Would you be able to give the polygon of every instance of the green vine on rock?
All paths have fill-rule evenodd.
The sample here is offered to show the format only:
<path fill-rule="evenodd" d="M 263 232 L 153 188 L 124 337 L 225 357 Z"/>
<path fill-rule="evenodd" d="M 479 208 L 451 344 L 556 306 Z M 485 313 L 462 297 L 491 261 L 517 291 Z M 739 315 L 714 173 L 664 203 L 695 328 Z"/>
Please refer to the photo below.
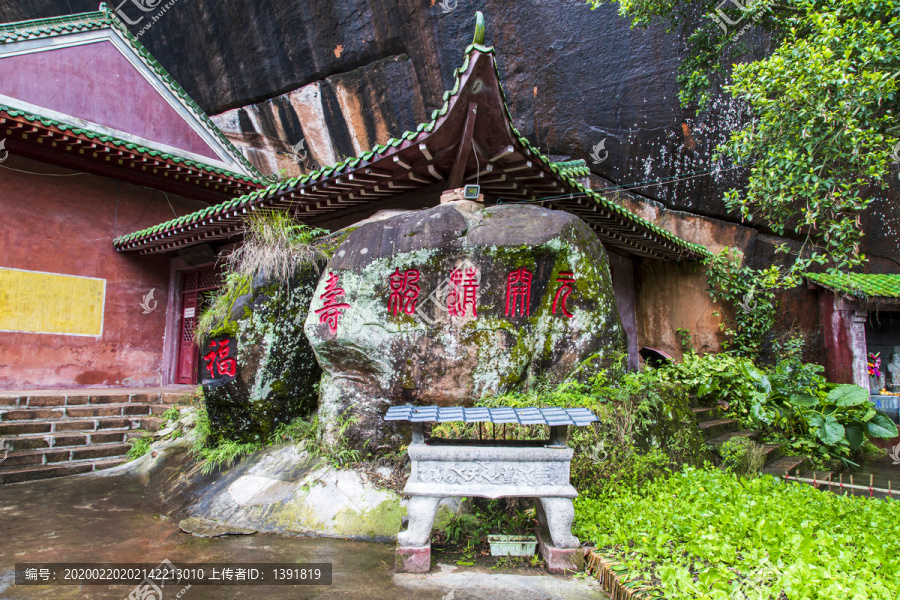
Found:
<path fill-rule="evenodd" d="M 764 270 L 757 270 L 741 265 L 740 256 L 729 248 L 711 257 L 706 264 L 707 271 L 708 291 L 715 302 L 727 303 L 733 311 L 733 318 L 720 311 L 713 313 L 723 318 L 720 328 L 730 338 L 725 347 L 739 355 L 754 359 L 758 357 L 774 326 L 777 304 L 774 291 L 782 285 L 779 269 L 774 266 Z"/>

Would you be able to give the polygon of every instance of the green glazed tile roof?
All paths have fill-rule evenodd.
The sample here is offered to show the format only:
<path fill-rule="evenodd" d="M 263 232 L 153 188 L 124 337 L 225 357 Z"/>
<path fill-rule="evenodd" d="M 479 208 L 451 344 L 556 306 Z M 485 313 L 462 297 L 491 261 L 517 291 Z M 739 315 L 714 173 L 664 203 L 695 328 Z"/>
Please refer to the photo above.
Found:
<path fill-rule="evenodd" d="M 172 162 L 239 181 L 260 185 L 264 183 L 262 179 L 244 175 L 168 153 L 156 150 L 134 143 L 88 129 L 39 115 L 11 106 L 0 104 L 0 114 L 4 114 L 12 118 L 21 117 L 32 123 L 37 122 L 46 127 L 54 127 L 62 131 L 87 138 L 95 142 L 109 144 L 126 149 L 132 152 L 157 159 Z"/>
<path fill-rule="evenodd" d="M 418 125 L 415 132 L 407 131 L 403 135 L 358 156 L 299 177 L 280 182 L 220 204 L 152 227 L 116 238 L 113 245 L 119 248 L 138 239 L 198 223 L 210 216 L 227 213 L 236 209 L 245 210 L 259 199 L 268 198 L 336 176 L 351 172 L 391 153 L 405 141 L 423 141 L 436 127 L 439 119 L 449 113 L 451 100 L 462 90 L 462 76 L 468 69 L 473 56 L 478 53 L 495 55 L 494 48 L 472 43 L 466 50 L 462 66 L 454 71 L 454 84 L 452 89 L 444 93 L 442 108 L 432 111 L 430 122 Z M 512 132 L 530 159 L 538 162 L 572 190 L 574 195 L 589 198 L 608 211 L 614 213 L 640 227 L 650 231 L 660 238 L 695 257 L 708 257 L 713 256 L 704 246 L 687 242 L 629 211 L 580 183 L 572 171 L 582 168 L 574 163 L 587 166 L 584 161 L 568 161 L 564 163 L 553 163 L 528 141 L 512 124 L 513 120 L 501 85 L 500 92 L 501 102 Z M 494 60 L 497 81 L 502 80 Z"/>
<path fill-rule="evenodd" d="M 804 277 L 814 282 L 834 291 L 866 299 L 891 298 L 900 298 L 900 275 L 847 273 L 834 274 L 814 273 L 806 273 Z"/>
<path fill-rule="evenodd" d="M 99 11 L 52 18 L 9 23 L 0 25 L 0 44 L 64 35 L 86 31 L 105 29 L 113 29 L 127 42 L 146 65 L 150 68 L 172 93 L 178 97 L 218 140 L 229 153 L 252 175 L 245 180 L 255 181 L 263 176 L 227 138 L 188 94 L 162 66 L 104 3 L 101 2 Z"/>
<path fill-rule="evenodd" d="M 574 160 L 550 163 L 560 169 L 561 174 L 571 177 L 586 177 L 590 176 L 590 171 L 585 160 L 583 159 L 577 159 L 579 160 Z"/>

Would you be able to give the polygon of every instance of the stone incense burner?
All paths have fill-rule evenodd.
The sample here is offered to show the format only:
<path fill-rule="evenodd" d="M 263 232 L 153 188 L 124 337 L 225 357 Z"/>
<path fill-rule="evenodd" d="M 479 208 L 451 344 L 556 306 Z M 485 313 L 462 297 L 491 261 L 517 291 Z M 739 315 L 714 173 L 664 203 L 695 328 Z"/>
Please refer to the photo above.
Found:
<path fill-rule="evenodd" d="M 481 497 L 485 498 L 518 497 L 534 498 L 540 523 L 537 530 L 540 551 L 551 573 L 559 573 L 576 568 L 579 540 L 570 533 L 575 510 L 572 501 L 578 494 L 569 480 L 572 451 L 566 444 L 568 425 L 585 426 L 598 419 L 588 409 L 534 408 L 505 408 L 417 407 L 408 405 L 391 407 L 384 418 L 389 421 L 407 421 L 412 423 L 412 441 L 408 450 L 413 469 L 403 492 L 410 496 L 408 507 L 409 527 L 397 535 L 396 568 L 398 572 L 427 572 L 430 567 L 430 536 L 439 501 L 447 497 Z M 424 424 L 428 422 L 452 422 L 530 425 L 549 425 L 551 437 L 547 440 L 512 441 L 492 439 L 451 440 L 425 437 Z"/>

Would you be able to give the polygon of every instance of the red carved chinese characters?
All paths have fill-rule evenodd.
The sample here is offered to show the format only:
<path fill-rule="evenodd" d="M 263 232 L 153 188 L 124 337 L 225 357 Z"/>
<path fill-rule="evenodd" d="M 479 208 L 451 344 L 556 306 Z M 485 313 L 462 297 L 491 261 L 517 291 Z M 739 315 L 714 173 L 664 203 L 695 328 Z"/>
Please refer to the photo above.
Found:
<path fill-rule="evenodd" d="M 343 315 L 344 310 L 350 308 L 350 304 L 338 302 L 338 297 L 345 295 L 344 289 L 338 287 L 338 276 L 332 272 L 329 276 L 324 293 L 319 298 L 324 301 L 322 307 L 314 312 L 319 315 L 320 323 L 327 323 L 332 334 L 336 334 L 338 322 L 338 318 Z"/>
<path fill-rule="evenodd" d="M 408 270 L 401 273 L 398 267 L 394 273 L 388 278 L 391 292 L 389 304 L 389 309 L 394 316 L 398 315 L 401 311 L 407 314 L 413 314 L 416 309 L 416 302 L 420 292 L 420 288 L 415 284 L 419 281 L 420 273 L 418 270 Z"/>
<path fill-rule="evenodd" d="M 216 378 L 216 372 L 217 368 L 220 376 L 235 377 L 237 364 L 235 358 L 229 358 L 230 352 L 230 340 L 226 339 L 219 341 L 212 341 L 209 346 L 210 351 L 202 357 L 206 363 L 206 368 L 209 372 L 211 378 Z"/>
<path fill-rule="evenodd" d="M 552 307 L 552 314 L 556 314 L 557 308 L 560 308 L 562 313 L 569 318 L 575 316 L 567 310 L 566 302 L 572 291 L 572 285 L 575 282 L 574 273 L 561 271 L 556 281 L 561 284 L 557 290 L 554 299 Z"/>
<path fill-rule="evenodd" d="M 453 316 L 465 316 L 469 305 L 472 309 L 472 316 L 477 317 L 476 301 L 479 284 L 478 279 L 478 272 L 476 268 L 472 267 L 463 269 L 458 268 L 453 270 L 450 275 L 451 290 L 447 298 L 447 305 L 448 313 Z"/>
<path fill-rule="evenodd" d="M 523 267 L 511 272 L 508 276 L 506 296 L 506 316 L 515 316 L 517 313 L 524 316 L 530 315 L 530 303 L 531 293 L 532 273 Z"/>

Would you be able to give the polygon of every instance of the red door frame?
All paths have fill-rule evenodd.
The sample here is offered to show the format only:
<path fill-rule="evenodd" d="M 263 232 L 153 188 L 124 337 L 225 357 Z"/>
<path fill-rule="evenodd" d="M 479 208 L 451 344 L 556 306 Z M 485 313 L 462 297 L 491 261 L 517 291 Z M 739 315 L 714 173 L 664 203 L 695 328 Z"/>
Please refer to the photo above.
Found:
<path fill-rule="evenodd" d="M 180 296 L 178 303 L 178 328 L 177 349 L 175 357 L 174 382 L 180 384 L 196 384 L 198 380 L 199 349 L 192 338 L 196 322 L 200 312 L 203 308 L 204 294 L 219 289 L 221 282 L 221 271 L 214 267 L 205 267 L 197 269 L 181 271 Z"/>

